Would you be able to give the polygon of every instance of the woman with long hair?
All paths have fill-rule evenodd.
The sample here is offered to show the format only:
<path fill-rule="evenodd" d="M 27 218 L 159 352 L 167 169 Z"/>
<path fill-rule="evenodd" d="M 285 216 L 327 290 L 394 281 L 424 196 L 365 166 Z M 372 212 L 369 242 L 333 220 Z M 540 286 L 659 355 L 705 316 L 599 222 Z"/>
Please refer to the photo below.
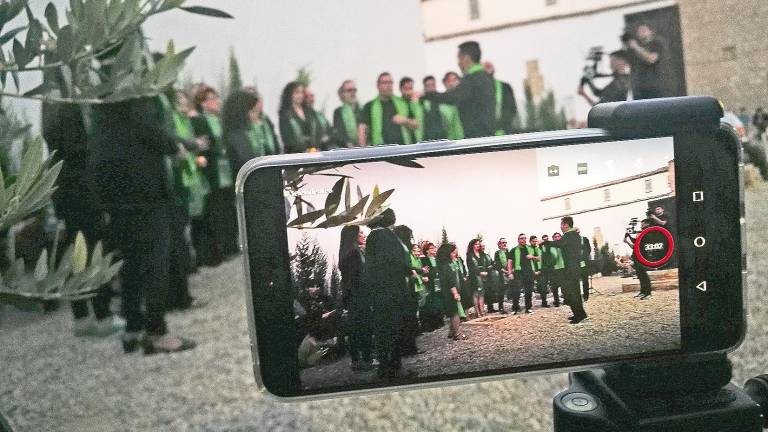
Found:
<path fill-rule="evenodd" d="M 449 339 L 458 340 L 467 339 L 466 335 L 460 332 L 460 321 L 462 317 L 466 317 L 462 305 L 461 288 L 462 277 L 460 271 L 458 257 L 458 249 L 455 244 L 449 243 L 444 243 L 437 251 L 437 255 L 436 259 L 441 279 L 442 291 L 444 295 L 445 315 L 449 317 L 450 321 L 450 327 L 448 335 Z"/>
<path fill-rule="evenodd" d="M 235 177 L 240 169 L 247 161 L 256 157 L 275 154 L 279 153 L 279 147 L 272 123 L 262 112 L 263 104 L 257 93 L 239 90 L 232 93 L 224 104 L 223 113 L 223 140 L 228 152 Z"/>
<path fill-rule="evenodd" d="M 424 280 L 427 293 L 425 302 L 419 313 L 420 320 L 422 331 L 432 331 L 444 325 L 443 317 L 444 301 L 443 299 L 444 295 L 441 291 L 440 284 L 437 261 L 437 248 L 432 242 L 426 241 L 421 243 L 425 254 L 421 260 L 424 271 Z"/>
<path fill-rule="evenodd" d="M 484 291 L 488 273 L 484 265 L 484 254 L 482 251 L 482 241 L 479 239 L 474 239 L 469 242 L 466 254 L 467 266 L 469 274 L 469 286 L 472 291 L 472 296 L 475 313 L 478 318 L 483 317 L 486 313 L 484 299 Z"/>
<path fill-rule="evenodd" d="M 286 85 L 282 92 L 279 113 L 279 122 L 280 132 L 286 153 L 297 153 L 317 151 L 320 143 L 313 142 L 313 137 L 316 133 L 316 120 L 313 114 L 305 109 L 305 89 L 304 85 L 296 81 L 292 81 Z"/>
<path fill-rule="evenodd" d="M 371 294 L 368 288 L 362 281 L 362 275 L 365 262 L 364 248 L 366 240 L 366 236 L 362 229 L 356 225 L 342 227 L 340 239 L 339 255 L 339 267 L 341 274 L 342 304 L 349 314 L 349 325 L 350 351 L 352 370 L 357 371 L 371 370 L 373 366 L 372 361 L 372 347 Z"/>

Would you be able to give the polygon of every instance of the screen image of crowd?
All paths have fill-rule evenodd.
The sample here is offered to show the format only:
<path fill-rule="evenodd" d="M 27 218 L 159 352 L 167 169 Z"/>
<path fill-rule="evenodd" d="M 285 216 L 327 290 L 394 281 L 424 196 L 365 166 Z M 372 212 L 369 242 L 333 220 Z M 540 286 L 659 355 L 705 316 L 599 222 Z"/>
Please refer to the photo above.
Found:
<path fill-rule="evenodd" d="M 579 216 L 563 216 L 535 225 L 550 229 L 523 233 L 513 231 L 515 212 L 525 211 L 525 207 L 497 204 L 497 214 L 509 214 L 509 218 L 476 219 L 476 226 L 443 225 L 441 235 L 425 234 L 425 222 L 412 220 L 407 197 L 419 191 L 402 191 L 396 187 L 388 209 L 364 225 L 352 223 L 338 229 L 312 230 L 312 236 L 289 227 L 289 240 L 298 242 L 293 270 L 308 273 L 296 267 L 311 243 L 317 249 L 334 250 L 322 258 L 338 265 L 329 284 L 301 282 L 294 306 L 297 319 L 297 348 L 303 388 L 313 389 L 382 383 L 403 383 L 415 378 L 427 378 L 618 355 L 679 349 L 679 302 L 676 288 L 653 292 L 655 284 L 676 286 L 676 271 L 668 266 L 662 271 L 645 268 L 631 252 L 638 233 L 649 226 L 664 226 L 672 231 L 673 217 L 658 201 L 643 201 L 627 208 L 601 210 L 582 221 L 621 217 L 612 239 L 625 245 L 622 249 L 609 252 L 579 231 Z M 472 232 L 475 227 L 496 233 L 496 226 L 513 235 L 486 240 L 479 234 L 458 242 L 450 241 L 447 232 Z M 409 168 L 392 165 L 389 173 L 357 164 L 356 173 L 376 171 L 379 177 L 403 177 Z M 312 196 L 323 201 L 328 190 L 317 175 L 305 178 Z M 519 163 L 532 168 L 515 170 L 513 162 L 509 181 L 514 184 L 537 167 L 522 155 Z M 418 159 L 427 172 L 419 178 L 439 177 L 437 164 Z M 460 219 L 463 210 L 434 206 L 424 216 L 451 211 Z M 489 161 L 494 155 L 464 155 L 466 163 Z M 531 208 L 528 220 L 544 220 L 542 210 Z M 572 153 L 587 152 L 589 146 L 573 146 Z M 534 187 L 530 195 L 540 203 L 540 192 Z M 521 195 L 518 202 L 524 206 L 529 200 Z M 438 234 L 440 226 L 427 231 Z M 365 174 L 357 174 L 364 183 Z M 505 159 L 500 152 L 495 159 Z"/>

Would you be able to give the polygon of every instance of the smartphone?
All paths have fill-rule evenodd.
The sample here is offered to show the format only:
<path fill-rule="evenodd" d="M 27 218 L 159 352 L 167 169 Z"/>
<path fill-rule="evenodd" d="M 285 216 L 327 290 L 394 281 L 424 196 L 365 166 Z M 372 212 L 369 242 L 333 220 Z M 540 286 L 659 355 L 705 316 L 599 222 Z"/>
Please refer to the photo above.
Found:
<path fill-rule="evenodd" d="M 240 227 L 255 375 L 259 388 L 281 399 L 295 400 L 481 380 L 504 376 L 592 368 L 616 363 L 688 356 L 735 349 L 745 334 L 743 223 L 744 212 L 739 141 L 719 121 L 723 110 L 713 98 L 681 98 L 669 100 L 608 104 L 594 108 L 589 123 L 597 128 L 276 156 L 255 159 L 242 168 L 237 183 Z M 568 320 L 583 311 L 589 318 Z"/>

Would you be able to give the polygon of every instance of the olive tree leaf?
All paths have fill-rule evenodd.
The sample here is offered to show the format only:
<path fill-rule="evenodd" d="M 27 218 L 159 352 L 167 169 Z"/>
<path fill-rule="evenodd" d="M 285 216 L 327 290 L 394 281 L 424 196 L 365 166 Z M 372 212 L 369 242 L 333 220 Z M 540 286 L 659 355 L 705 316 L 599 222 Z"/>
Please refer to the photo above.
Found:
<path fill-rule="evenodd" d="M 77 275 L 82 273 L 86 269 L 88 255 L 87 250 L 87 246 L 82 232 L 78 232 L 76 236 L 72 257 L 72 272 Z"/>
<path fill-rule="evenodd" d="M 374 196 L 365 214 L 366 217 L 371 217 L 384 203 L 394 191 L 394 188 Z"/>
<path fill-rule="evenodd" d="M 287 224 L 288 227 L 292 227 L 314 222 L 325 214 L 325 210 L 321 209 L 303 214 Z"/>
<path fill-rule="evenodd" d="M 361 189 L 359 185 L 356 186 L 358 187 L 356 187 L 358 199 L 361 200 L 363 196 L 362 190 Z"/>
<path fill-rule="evenodd" d="M 27 26 L 22 26 L 15 28 L 1 34 L 0 35 L 0 46 L 1 46 L 10 41 L 13 40 L 16 35 L 21 32 L 27 29 Z"/>
<path fill-rule="evenodd" d="M 345 210 L 349 210 L 351 206 L 351 185 L 347 183 L 347 187 L 345 189 Z"/>
<path fill-rule="evenodd" d="M 347 179 L 342 177 L 335 183 L 330 194 L 328 196 L 325 203 L 325 214 L 329 217 L 335 213 L 337 209 L 340 202 L 342 190 L 347 180 Z"/>
<path fill-rule="evenodd" d="M 12 50 L 15 64 L 22 67 L 27 65 L 31 59 L 28 59 L 26 49 L 18 39 L 13 39 L 13 45 Z"/>
<path fill-rule="evenodd" d="M 48 275 L 48 254 L 47 249 L 44 249 L 39 257 L 33 274 L 36 281 L 43 281 Z"/>
<path fill-rule="evenodd" d="M 406 159 L 395 159 L 386 161 L 392 164 L 409 168 L 425 168 L 422 165 L 412 160 Z"/>
<path fill-rule="evenodd" d="M 180 7 L 180 9 L 190 13 L 203 15 L 212 17 L 229 19 L 233 19 L 233 16 L 225 12 L 218 9 L 208 7 L 196 6 L 188 6 L 186 7 Z"/>
<path fill-rule="evenodd" d="M 55 6 L 52 2 L 49 2 L 46 7 L 44 13 L 45 18 L 49 28 L 54 34 L 58 33 L 60 29 L 58 21 L 58 12 Z"/>

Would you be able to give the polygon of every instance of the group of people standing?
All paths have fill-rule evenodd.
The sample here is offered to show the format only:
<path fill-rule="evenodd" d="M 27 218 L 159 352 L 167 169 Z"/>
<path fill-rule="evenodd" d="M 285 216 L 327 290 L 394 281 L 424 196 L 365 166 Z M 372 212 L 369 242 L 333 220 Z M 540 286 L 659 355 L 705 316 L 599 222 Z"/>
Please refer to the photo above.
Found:
<path fill-rule="evenodd" d="M 506 313 L 505 298 L 513 303 L 511 313 L 521 313 L 520 298 L 524 293 L 524 312 L 532 313 L 534 292 L 539 291 L 543 307 L 549 307 L 547 293 L 551 291 L 555 307 L 566 303 L 574 314 L 569 318 L 570 324 L 578 324 L 588 318 L 583 303 L 588 297 L 588 279 L 582 298 L 581 285 L 585 275 L 584 240 L 574 228 L 572 217 L 561 218 L 561 232 L 555 232 L 551 239 L 545 234 L 540 243 L 537 237 L 520 234 L 517 246 L 508 249 L 506 238 L 499 239 L 497 251 L 492 256 L 487 253 L 481 238 L 469 241 L 464 259 L 455 243 L 445 242 L 438 247 L 430 241 L 414 243 L 412 230 L 404 225 L 396 225 L 395 213 L 390 208 L 369 224 L 371 231 L 367 237 L 359 225 L 352 225 L 342 228 L 339 255 L 339 266 L 341 273 L 343 307 L 348 313 L 347 333 L 353 372 L 372 370 L 374 356 L 378 362 L 378 374 L 383 380 L 408 376 L 412 373 L 402 368 L 401 357 L 421 353 L 415 339 L 421 332 L 432 331 L 443 326 L 447 317 L 449 322 L 448 338 L 452 340 L 468 339 L 462 331 L 461 322 L 467 319 L 472 309 L 476 318 L 493 312 Z"/>
<path fill-rule="evenodd" d="M 481 51 L 477 42 L 465 42 L 459 46 L 458 63 L 464 77 L 455 72 L 447 72 L 442 80 L 446 90 L 443 94 L 437 91 L 437 80 L 433 75 L 422 78 L 423 92 L 416 91 L 413 78 L 404 77 L 399 80 L 399 95 L 395 94 L 395 80 L 389 72 L 380 73 L 376 81 L 378 96 L 362 106 L 358 103 L 356 83 L 351 80 L 344 80 L 337 91 L 342 105 L 335 110 L 331 122 L 314 107 L 314 94 L 308 86 L 297 81 L 289 82 L 282 91 L 279 112 L 279 130 L 285 152 L 292 153 L 384 144 L 411 144 L 423 141 L 445 139 L 457 139 L 508 134 L 517 130 L 517 106 L 512 88 L 509 84 L 493 78 L 494 68 L 490 62 L 481 63 Z"/>

